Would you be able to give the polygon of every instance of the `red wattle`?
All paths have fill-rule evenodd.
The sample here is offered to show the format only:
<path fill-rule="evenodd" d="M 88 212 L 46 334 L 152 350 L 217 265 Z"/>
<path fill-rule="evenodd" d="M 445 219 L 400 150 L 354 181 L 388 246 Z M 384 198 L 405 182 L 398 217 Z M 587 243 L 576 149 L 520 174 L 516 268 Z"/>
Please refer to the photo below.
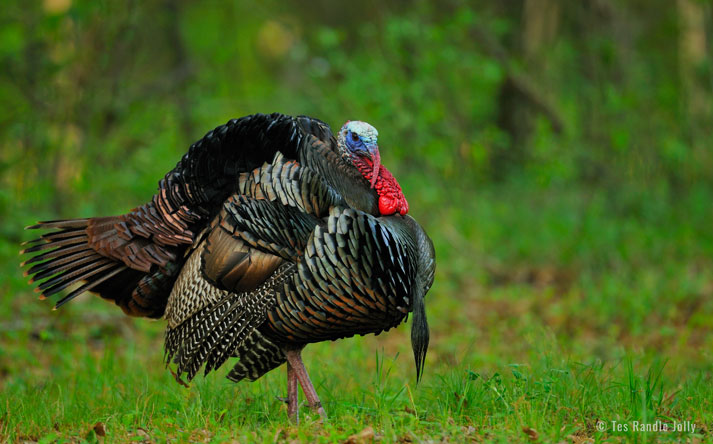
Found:
<path fill-rule="evenodd" d="M 408 213 L 408 204 L 400 186 L 389 170 L 382 165 L 379 172 L 380 173 L 375 187 L 379 196 L 379 208 L 381 215 L 385 216 L 397 213 L 404 215 Z"/>
<path fill-rule="evenodd" d="M 379 210 L 382 215 L 388 215 L 396 213 L 397 206 L 396 202 L 392 199 L 390 199 L 384 196 L 380 196 L 379 201 Z"/>
<path fill-rule="evenodd" d="M 400 186 L 389 170 L 383 165 L 378 165 L 378 176 L 374 177 L 377 169 L 372 160 L 367 158 L 359 157 L 354 163 L 366 180 L 372 184 L 379 197 L 378 204 L 380 215 L 387 216 L 397 213 L 404 215 L 408 214 L 409 207 L 404 195 Z"/>

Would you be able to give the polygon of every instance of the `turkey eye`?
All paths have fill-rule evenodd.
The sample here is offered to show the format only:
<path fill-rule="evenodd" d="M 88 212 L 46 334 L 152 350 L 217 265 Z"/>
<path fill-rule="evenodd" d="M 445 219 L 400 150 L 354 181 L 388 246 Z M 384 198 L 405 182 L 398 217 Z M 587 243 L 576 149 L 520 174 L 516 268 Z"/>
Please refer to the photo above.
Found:
<path fill-rule="evenodd" d="M 355 133 L 351 133 L 351 135 L 352 141 L 357 142 L 359 141 L 359 136 L 356 134 Z"/>

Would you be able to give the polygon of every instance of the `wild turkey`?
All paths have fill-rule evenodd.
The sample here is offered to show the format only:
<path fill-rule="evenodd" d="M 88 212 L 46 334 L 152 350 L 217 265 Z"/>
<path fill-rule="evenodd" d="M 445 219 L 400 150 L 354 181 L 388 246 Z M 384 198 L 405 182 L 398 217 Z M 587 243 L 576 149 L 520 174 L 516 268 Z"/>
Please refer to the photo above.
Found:
<path fill-rule="evenodd" d="M 37 254 L 24 262 L 43 299 L 82 281 L 82 285 L 57 301 L 55 309 L 88 290 L 116 303 L 127 315 L 166 319 L 165 364 L 175 366 L 175 378 L 181 383 L 184 374 L 189 381 L 205 365 L 205 374 L 221 366 L 231 356 L 239 359 L 227 376 L 232 381 L 254 380 L 287 361 L 289 417 L 297 419 L 297 384 L 298 380 L 310 406 L 325 414 L 301 360 L 301 349 L 309 343 L 380 332 L 398 325 L 413 311 L 411 336 L 418 380 L 421 376 L 429 337 L 423 298 L 433 282 L 436 256 L 430 239 L 414 219 L 406 215 L 409 207 L 397 182 L 380 161 L 376 129 L 363 122 L 346 122 L 335 139 L 326 123 L 309 117 L 274 114 L 256 114 L 227 122 L 193 144 L 174 169 L 165 176 L 152 200 L 122 216 L 41 222 L 28 228 L 54 230 L 33 241 L 23 252 Z"/>

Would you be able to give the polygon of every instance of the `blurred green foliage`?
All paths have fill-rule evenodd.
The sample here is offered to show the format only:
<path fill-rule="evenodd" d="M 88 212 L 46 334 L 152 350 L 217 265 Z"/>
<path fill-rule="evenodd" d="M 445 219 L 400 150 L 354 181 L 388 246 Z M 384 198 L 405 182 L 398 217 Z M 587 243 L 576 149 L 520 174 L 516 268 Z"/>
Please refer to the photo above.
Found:
<path fill-rule="evenodd" d="M 40 366 L 31 353 L 33 340 L 61 342 L 69 328 L 33 298 L 18 266 L 19 243 L 30 237 L 20 229 L 38 220 L 122 213 L 150 198 L 160 177 L 171 169 L 192 142 L 227 119 L 257 112 L 305 114 L 323 119 L 336 128 L 349 119 L 367 120 L 379 129 L 383 160 L 402 184 L 413 214 L 434 238 L 439 261 L 437 278 L 428 300 L 435 339 L 431 362 L 460 363 L 469 368 L 496 367 L 533 357 L 523 348 L 552 333 L 556 344 L 549 352 L 616 360 L 633 350 L 653 359 L 674 359 L 664 381 L 676 381 L 701 370 L 695 384 L 710 384 L 713 340 L 713 125 L 713 11 L 708 1 L 565 0 L 448 1 L 250 2 L 10 0 L 0 8 L 0 267 L 0 387 L 15 387 L 22 365 Z M 113 307 L 85 297 L 93 313 L 114 313 Z M 131 329 L 147 329 L 155 339 L 157 327 L 126 321 Z M 82 319 L 71 307 L 62 314 L 69 319 Z M 160 339 L 146 346 L 159 356 Z M 444 383 L 460 385 L 449 373 Z"/>
<path fill-rule="evenodd" d="M 149 193 L 157 180 L 193 140 L 229 118 L 259 111 L 317 115 L 338 127 L 345 119 L 364 118 L 381 128 L 385 154 L 398 172 L 428 177 L 433 200 L 446 199 L 452 188 L 464 189 L 503 180 L 556 188 L 579 184 L 616 190 L 628 184 L 674 197 L 700 186 L 710 186 L 713 157 L 710 148 L 710 87 L 713 76 L 709 57 L 683 61 L 679 41 L 687 38 L 673 3 L 661 2 L 661 8 L 649 8 L 647 2 L 631 0 L 615 5 L 594 0 L 570 5 L 556 0 L 539 0 L 557 6 L 552 33 L 532 43 L 522 5 L 538 1 L 510 1 L 497 6 L 477 3 L 396 2 L 387 7 L 364 2 L 318 2 L 307 8 L 298 2 L 276 3 L 137 2 L 125 4 L 47 0 L 43 2 L 11 2 L 3 9 L 0 54 L 4 68 L 0 79 L 3 186 L 3 211 L 12 214 L 31 209 L 33 214 L 49 200 L 54 216 L 86 211 L 121 211 Z M 688 103 L 701 94 L 708 100 L 702 109 L 693 109 Z M 507 122 L 511 114 L 526 120 L 525 130 Z M 710 19 L 710 5 L 693 2 L 699 12 Z M 691 82 L 683 82 L 686 61 L 695 75 Z M 413 191 L 412 200 L 424 193 Z"/>
<path fill-rule="evenodd" d="M 472 219 L 482 191 L 541 194 L 549 203 L 565 199 L 572 190 L 586 203 L 562 210 L 564 219 L 581 219 L 594 203 L 618 216 L 664 222 L 685 201 L 679 212 L 709 217 L 707 205 L 713 180 L 713 153 L 711 149 L 711 65 L 709 46 L 687 58 L 682 55 L 688 41 L 710 34 L 710 4 L 688 0 L 682 2 L 704 16 L 703 29 L 688 28 L 675 4 L 663 1 L 658 9 L 636 0 L 615 4 L 605 1 L 511 0 L 495 6 L 485 2 L 393 2 L 387 6 L 369 2 L 315 2 L 308 8 L 298 2 L 265 2 L 258 6 L 239 2 L 73 2 L 69 0 L 46 0 L 42 2 L 11 2 L 2 10 L 0 39 L 1 161 L 0 232 L 11 244 L 20 241 L 18 227 L 38 219 L 120 213 L 149 198 L 158 180 L 203 133 L 230 118 L 252 113 L 277 111 L 317 116 L 337 127 L 347 119 L 366 119 L 380 129 L 385 161 L 404 185 L 414 213 L 438 231 L 472 232 Z M 549 244 L 566 257 L 545 256 L 544 260 L 570 261 L 580 242 L 573 238 L 574 246 L 562 252 L 557 242 Z M 542 252 L 531 249 L 518 259 L 540 261 Z M 498 254 L 498 249 L 475 247 L 477 255 Z M 524 208 L 523 219 L 538 217 Z M 532 240 L 520 235 L 524 249 Z M 711 243 L 709 234 L 699 241 Z"/>

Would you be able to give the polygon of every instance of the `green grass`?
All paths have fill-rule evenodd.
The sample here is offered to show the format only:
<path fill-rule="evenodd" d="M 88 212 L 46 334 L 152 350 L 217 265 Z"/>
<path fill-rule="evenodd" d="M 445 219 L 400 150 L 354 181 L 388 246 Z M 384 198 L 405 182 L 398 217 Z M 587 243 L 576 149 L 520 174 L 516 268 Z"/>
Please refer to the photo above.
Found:
<path fill-rule="evenodd" d="M 430 441 L 547 442 L 626 441 L 641 442 L 712 441 L 713 411 L 713 320 L 713 273 L 710 235 L 706 230 L 708 210 L 694 192 L 686 198 L 661 202 L 648 194 L 610 194 L 576 189 L 553 194 L 546 190 L 506 185 L 479 190 L 477 200 L 461 199 L 456 192 L 437 218 L 435 209 L 417 214 L 434 238 L 439 259 L 437 280 L 426 301 L 432 333 L 424 380 L 416 386 L 407 326 L 380 335 L 307 346 L 305 362 L 330 418 L 321 425 L 303 405 L 299 427 L 289 424 L 285 406 L 275 397 L 285 395 L 285 368 L 278 369 L 257 382 L 233 384 L 222 377 L 228 368 L 194 381 L 189 389 L 176 384 L 162 364 L 163 323 L 123 317 L 115 308 L 96 298 L 85 297 L 54 313 L 49 304 L 35 301 L 14 265 L 14 244 L 2 243 L 9 278 L 3 283 L 0 331 L 0 441 L 212 442 L 343 441 L 360 432 L 382 442 L 417 442 Z M 690 421 L 697 426 L 695 434 L 633 431 L 633 422 L 652 423 L 657 420 L 667 423 Z M 612 421 L 630 425 L 628 431 L 611 431 Z M 96 437 L 95 424 L 102 423 L 106 437 Z M 603 421 L 607 430 L 597 431 L 597 421 Z"/>

